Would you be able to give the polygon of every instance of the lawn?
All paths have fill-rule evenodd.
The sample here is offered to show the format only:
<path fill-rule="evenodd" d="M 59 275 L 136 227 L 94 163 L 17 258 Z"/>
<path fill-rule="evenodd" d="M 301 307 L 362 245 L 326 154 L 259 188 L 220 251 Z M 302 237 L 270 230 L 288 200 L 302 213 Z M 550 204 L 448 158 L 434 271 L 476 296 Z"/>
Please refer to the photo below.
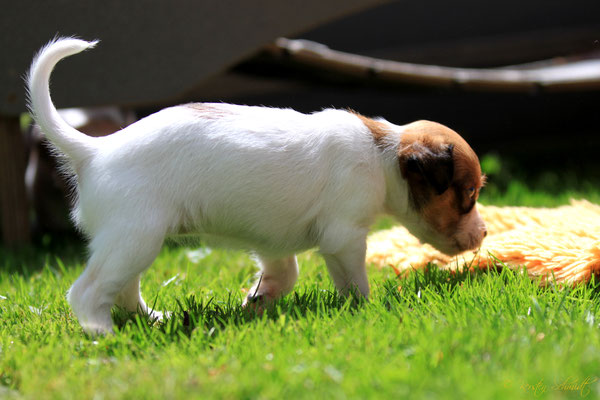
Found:
<path fill-rule="evenodd" d="M 461 398 L 598 398 L 600 394 L 600 281 L 576 287 L 542 287 L 519 272 L 500 266 L 495 271 L 453 274 L 433 268 L 413 272 L 400 281 L 391 269 L 369 268 L 372 297 L 368 302 L 355 298 L 343 299 L 335 293 L 323 262 L 315 251 L 299 255 L 301 275 L 296 290 L 259 316 L 240 309 L 244 288 L 248 288 L 256 271 L 248 254 L 201 247 L 165 246 L 151 269 L 144 276 L 142 286 L 145 299 L 157 308 L 175 311 L 164 325 L 115 310 L 116 334 L 104 337 L 86 337 L 72 315 L 64 294 L 84 266 L 83 249 L 78 245 L 54 246 L 51 238 L 34 249 L 0 252 L 0 398 L 260 398 Z M 513 177 L 504 181 L 493 156 L 482 160 L 490 178 L 489 192 L 481 200 L 487 204 L 558 205 L 574 195 L 600 201 L 597 183 L 579 180 L 571 185 L 568 177 L 538 178 L 527 185 Z M 556 178 L 562 185 L 556 193 Z"/>

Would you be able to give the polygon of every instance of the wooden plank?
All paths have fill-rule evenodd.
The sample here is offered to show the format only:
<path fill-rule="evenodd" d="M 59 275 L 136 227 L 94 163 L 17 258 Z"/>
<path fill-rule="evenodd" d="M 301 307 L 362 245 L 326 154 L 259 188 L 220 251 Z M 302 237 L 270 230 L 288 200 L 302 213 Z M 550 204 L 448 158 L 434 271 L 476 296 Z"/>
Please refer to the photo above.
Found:
<path fill-rule="evenodd" d="M 568 61 L 561 60 L 548 60 L 542 65 L 521 67 L 515 66 L 500 68 L 461 68 L 409 63 L 375 58 L 333 50 L 322 44 L 305 40 L 294 40 L 279 38 L 274 44 L 265 48 L 268 53 L 295 63 L 360 79 L 379 80 L 389 82 L 441 87 L 457 87 L 470 90 L 530 92 L 542 89 L 550 91 L 595 90 L 600 87 L 600 59 Z"/>
<path fill-rule="evenodd" d="M 30 242 L 29 209 L 26 194 L 25 185 L 26 151 L 18 117 L 12 117 L 0 116 L 0 213 L 2 236 L 2 241 L 8 248 Z"/>

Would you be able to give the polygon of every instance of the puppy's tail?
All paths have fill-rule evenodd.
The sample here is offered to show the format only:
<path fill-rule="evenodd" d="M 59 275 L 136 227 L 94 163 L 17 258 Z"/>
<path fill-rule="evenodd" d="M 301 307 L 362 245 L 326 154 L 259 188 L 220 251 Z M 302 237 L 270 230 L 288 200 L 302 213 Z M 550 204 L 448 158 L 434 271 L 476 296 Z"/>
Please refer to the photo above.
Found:
<path fill-rule="evenodd" d="M 61 59 L 95 46 L 98 41 L 90 42 L 72 38 L 56 38 L 41 49 L 34 59 L 26 78 L 28 99 L 28 106 L 34 119 L 51 142 L 74 163 L 78 164 L 87 158 L 93 151 L 95 138 L 88 136 L 67 124 L 61 117 L 53 104 L 50 96 L 49 81 L 52 70 Z"/>

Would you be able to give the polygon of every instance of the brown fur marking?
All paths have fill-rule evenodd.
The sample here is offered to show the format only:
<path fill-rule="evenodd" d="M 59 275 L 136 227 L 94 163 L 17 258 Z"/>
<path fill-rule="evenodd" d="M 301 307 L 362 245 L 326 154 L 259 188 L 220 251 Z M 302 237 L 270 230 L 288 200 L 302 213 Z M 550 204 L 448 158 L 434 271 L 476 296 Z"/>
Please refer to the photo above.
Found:
<path fill-rule="evenodd" d="M 358 117 L 369 130 L 377 144 L 380 144 L 382 140 L 389 132 L 389 127 L 385 123 L 368 118 L 356 112 L 350 111 Z"/>
<path fill-rule="evenodd" d="M 412 200 L 416 209 L 420 211 L 426 221 L 438 232 L 446 236 L 452 235 L 456 230 L 461 216 L 472 211 L 484 181 L 477 156 L 465 140 L 452 130 L 440 124 L 428 121 L 418 121 L 407 125 L 401 139 L 398 153 L 402 175 L 409 182 Z M 452 158 L 454 169 L 452 180 L 448 189 L 440 195 L 436 194 L 431 186 L 420 173 L 408 170 L 407 165 L 409 157 L 419 158 L 423 153 L 436 154 L 446 151 L 449 145 L 453 145 Z"/>

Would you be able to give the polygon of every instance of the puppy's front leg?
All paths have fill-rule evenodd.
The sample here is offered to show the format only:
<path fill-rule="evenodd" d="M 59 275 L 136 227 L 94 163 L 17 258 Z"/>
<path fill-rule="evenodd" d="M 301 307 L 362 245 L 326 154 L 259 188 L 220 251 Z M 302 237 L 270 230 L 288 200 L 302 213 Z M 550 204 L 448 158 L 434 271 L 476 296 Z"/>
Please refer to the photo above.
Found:
<path fill-rule="evenodd" d="M 244 306 L 253 303 L 273 300 L 290 292 L 293 288 L 298 277 L 298 267 L 296 257 L 293 256 L 281 259 L 272 259 L 262 256 L 258 256 L 258 260 L 261 270 L 257 283 L 251 288 L 244 302 Z"/>
<path fill-rule="evenodd" d="M 369 298 L 370 290 L 365 266 L 366 244 L 366 237 L 362 237 L 346 243 L 342 248 L 335 252 L 327 253 L 321 250 L 321 253 L 326 262 L 327 267 L 336 287 L 341 294 L 346 295 L 352 290 L 358 290 L 365 298 Z"/>

